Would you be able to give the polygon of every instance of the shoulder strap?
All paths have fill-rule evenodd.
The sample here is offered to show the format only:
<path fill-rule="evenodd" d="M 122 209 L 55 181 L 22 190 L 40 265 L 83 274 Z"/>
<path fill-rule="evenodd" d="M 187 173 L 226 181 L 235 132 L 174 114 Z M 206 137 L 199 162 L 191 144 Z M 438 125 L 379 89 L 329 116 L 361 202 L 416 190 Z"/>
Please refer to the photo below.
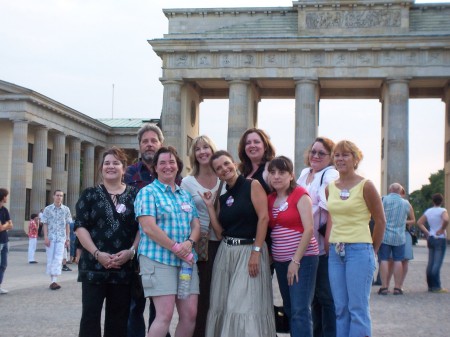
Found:
<path fill-rule="evenodd" d="M 320 182 L 320 187 L 323 183 L 324 176 L 326 172 L 327 171 L 332 167 L 330 166 L 329 166 L 325 169 L 324 170 L 322 174 Z"/>

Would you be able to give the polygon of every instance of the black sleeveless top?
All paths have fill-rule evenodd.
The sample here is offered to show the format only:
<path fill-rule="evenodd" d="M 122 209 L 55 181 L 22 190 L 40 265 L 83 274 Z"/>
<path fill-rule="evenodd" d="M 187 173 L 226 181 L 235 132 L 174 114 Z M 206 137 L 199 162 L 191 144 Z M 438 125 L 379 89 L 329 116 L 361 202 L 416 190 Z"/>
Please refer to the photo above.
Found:
<path fill-rule="evenodd" d="M 271 193 L 271 189 L 264 179 L 263 177 L 263 173 L 265 169 L 266 163 L 259 165 L 258 169 L 255 172 L 252 176 L 251 178 L 259 181 L 265 191 L 267 195 Z"/>
<path fill-rule="evenodd" d="M 227 192 L 219 197 L 220 205 L 219 221 L 224 230 L 221 235 L 239 238 L 244 238 L 255 239 L 258 220 L 257 214 L 251 200 L 251 179 L 247 179 L 240 175 L 238 177 L 234 186 L 230 188 L 227 187 Z"/>

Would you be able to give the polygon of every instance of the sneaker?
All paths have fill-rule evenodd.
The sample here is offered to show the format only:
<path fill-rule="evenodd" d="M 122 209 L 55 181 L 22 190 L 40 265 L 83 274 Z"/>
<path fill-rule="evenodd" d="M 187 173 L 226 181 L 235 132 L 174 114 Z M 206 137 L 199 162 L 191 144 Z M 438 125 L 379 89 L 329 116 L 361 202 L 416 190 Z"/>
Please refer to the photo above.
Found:
<path fill-rule="evenodd" d="M 65 264 L 62 268 L 62 271 L 72 271 L 72 269 L 71 269 L 66 265 Z"/>
<path fill-rule="evenodd" d="M 30 264 L 35 264 L 39 262 L 36 261 L 29 261 Z"/>
<path fill-rule="evenodd" d="M 55 282 L 54 282 L 50 284 L 49 288 L 52 290 L 57 290 L 61 288 L 61 286 Z"/>
<path fill-rule="evenodd" d="M 5 289 L 1 288 L 0 289 L 0 294 L 7 294 L 9 291 Z"/>
<path fill-rule="evenodd" d="M 449 290 L 444 288 L 440 288 L 440 289 L 433 290 L 430 292 L 435 293 L 448 293 L 449 291 Z"/>
<path fill-rule="evenodd" d="M 72 262 L 73 261 L 69 260 L 65 263 L 68 264 L 72 264 Z"/>

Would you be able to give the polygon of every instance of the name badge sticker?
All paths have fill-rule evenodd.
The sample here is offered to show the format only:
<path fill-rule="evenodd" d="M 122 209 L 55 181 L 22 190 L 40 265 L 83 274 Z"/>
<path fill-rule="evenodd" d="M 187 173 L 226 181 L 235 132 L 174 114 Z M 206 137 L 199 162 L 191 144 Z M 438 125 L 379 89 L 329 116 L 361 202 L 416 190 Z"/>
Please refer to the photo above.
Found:
<path fill-rule="evenodd" d="M 184 201 L 181 205 L 181 209 L 185 212 L 191 212 L 192 210 L 192 208 L 190 204 L 185 202 Z"/>
<path fill-rule="evenodd" d="M 234 198 L 231 196 L 230 195 L 226 201 L 226 205 L 229 207 L 232 206 L 234 202 Z"/>
<path fill-rule="evenodd" d="M 123 204 L 118 204 L 116 207 L 116 211 L 121 214 L 122 212 L 123 214 L 126 210 L 126 206 Z"/>

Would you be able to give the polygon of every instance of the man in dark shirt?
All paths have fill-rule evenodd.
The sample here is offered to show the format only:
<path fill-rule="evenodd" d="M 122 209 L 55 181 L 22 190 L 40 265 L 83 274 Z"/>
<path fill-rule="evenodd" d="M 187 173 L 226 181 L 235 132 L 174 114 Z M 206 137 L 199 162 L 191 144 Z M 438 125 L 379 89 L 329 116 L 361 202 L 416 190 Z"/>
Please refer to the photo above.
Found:
<path fill-rule="evenodd" d="M 9 193 L 5 188 L 0 188 L 0 294 L 7 294 L 8 292 L 7 290 L 1 287 L 2 282 L 5 271 L 7 266 L 8 248 L 8 240 L 9 242 L 7 231 L 13 228 L 13 227 L 8 210 L 4 205 L 7 201 L 7 197 Z"/>
<path fill-rule="evenodd" d="M 125 174 L 124 180 L 127 185 L 136 186 L 139 190 L 153 182 L 155 178 L 152 168 L 152 161 L 155 154 L 162 146 L 164 139 L 162 132 L 158 126 L 150 124 L 144 124 L 138 132 L 138 139 L 141 158 L 138 162 L 128 167 Z M 128 337 L 144 337 L 146 334 L 145 323 L 143 314 L 144 314 L 146 300 L 142 291 L 140 295 L 133 293 L 131 301 L 129 318 L 128 323 Z M 156 316 L 154 304 L 150 298 L 149 328 Z M 180 185 L 181 181 L 180 175 L 176 180 L 176 184 Z M 169 332 L 166 337 L 171 337 Z"/>

